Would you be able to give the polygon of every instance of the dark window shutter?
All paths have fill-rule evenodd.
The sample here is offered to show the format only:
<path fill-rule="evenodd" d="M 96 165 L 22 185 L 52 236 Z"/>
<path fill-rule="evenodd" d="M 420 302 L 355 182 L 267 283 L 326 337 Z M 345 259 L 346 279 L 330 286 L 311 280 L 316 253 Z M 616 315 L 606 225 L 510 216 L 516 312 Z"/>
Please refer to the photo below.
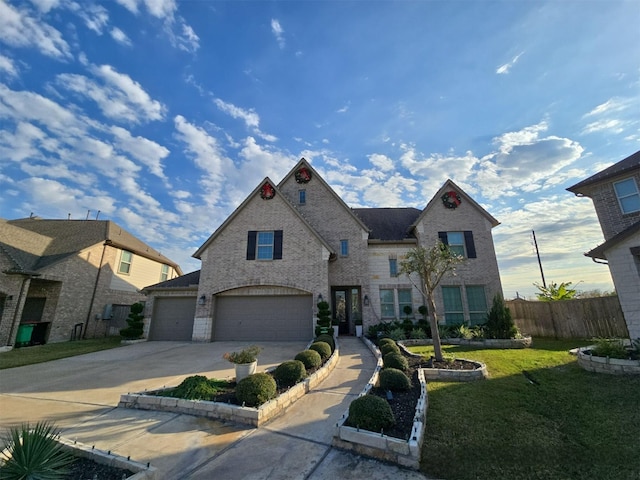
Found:
<path fill-rule="evenodd" d="M 255 260 L 256 250 L 257 231 L 249 231 L 247 241 L 247 249 L 246 260 Z"/>
<path fill-rule="evenodd" d="M 277 230 L 275 231 L 274 232 L 274 245 L 273 258 L 274 260 L 278 259 L 282 259 L 282 251 L 283 235 L 283 231 L 281 230 Z"/>
<path fill-rule="evenodd" d="M 438 236 L 440 241 L 445 245 L 448 245 L 448 239 L 447 232 L 438 232 Z"/>
<path fill-rule="evenodd" d="M 472 231 L 464 231 L 465 244 L 468 258 L 477 258 L 475 246 Z"/>

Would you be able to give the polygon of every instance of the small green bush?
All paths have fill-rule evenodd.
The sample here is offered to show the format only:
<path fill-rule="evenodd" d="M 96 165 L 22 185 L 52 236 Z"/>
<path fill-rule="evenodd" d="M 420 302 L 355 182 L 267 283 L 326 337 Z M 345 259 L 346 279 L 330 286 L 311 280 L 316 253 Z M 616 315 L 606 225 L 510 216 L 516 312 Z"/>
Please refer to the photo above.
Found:
<path fill-rule="evenodd" d="M 379 376 L 379 384 L 381 389 L 395 391 L 405 391 L 411 388 L 411 381 L 403 371 L 395 368 L 386 368 L 381 370 Z"/>
<path fill-rule="evenodd" d="M 395 345 L 396 343 L 396 341 L 390 338 L 386 337 L 385 338 L 381 338 L 378 342 L 379 347 L 382 348 L 382 346 L 387 344 L 391 344 Z"/>
<path fill-rule="evenodd" d="M 322 360 L 320 354 L 314 350 L 309 349 L 298 353 L 294 358 L 294 360 L 300 360 L 304 365 L 306 370 L 312 369 L 318 367 L 322 364 Z"/>
<path fill-rule="evenodd" d="M 394 328 L 389 334 L 389 336 L 393 339 L 397 341 L 401 340 L 405 340 L 407 337 L 406 333 L 404 328 L 400 327 L 398 328 Z"/>
<path fill-rule="evenodd" d="M 352 426 L 374 432 L 380 432 L 384 429 L 390 428 L 396 422 L 390 406 L 384 399 L 374 395 L 364 395 L 351 402 L 349 409 L 348 423 Z"/>
<path fill-rule="evenodd" d="M 380 350 L 383 357 L 387 354 L 390 353 L 400 353 L 400 348 L 394 342 L 393 344 L 389 343 L 390 344 L 385 344 L 380 347 Z"/>
<path fill-rule="evenodd" d="M 315 342 L 323 342 L 328 343 L 331 348 L 332 353 L 335 349 L 335 343 L 334 338 L 330 335 L 325 334 L 321 334 L 316 337 Z"/>
<path fill-rule="evenodd" d="M 256 373 L 242 379 L 236 386 L 236 396 L 237 400 L 247 406 L 254 407 L 258 406 L 274 398 L 275 398 L 277 389 L 276 382 L 273 377 L 265 373 Z"/>
<path fill-rule="evenodd" d="M 163 395 L 177 398 L 193 400 L 205 400 L 212 401 L 219 392 L 230 388 L 229 382 L 222 380 L 208 379 L 204 376 L 198 375 L 185 378 L 177 387 L 169 391 L 163 392 Z"/>
<path fill-rule="evenodd" d="M 510 310 L 505 304 L 501 294 L 496 294 L 493 299 L 492 307 L 488 313 L 485 328 L 486 338 L 495 339 L 505 339 L 516 338 L 519 332 L 513 321 Z"/>
<path fill-rule="evenodd" d="M 289 387 L 294 385 L 306 377 L 306 370 L 304 364 L 299 360 L 290 360 L 284 362 L 277 367 L 276 368 L 273 375 L 279 387 Z"/>
<path fill-rule="evenodd" d="M 309 349 L 318 352 L 323 362 L 327 360 L 331 355 L 332 351 L 331 347 L 328 343 L 321 341 L 317 341 L 310 345 Z"/>
<path fill-rule="evenodd" d="M 629 352 L 625 348 L 621 339 L 598 339 L 594 348 L 591 349 L 591 353 L 596 356 L 620 359 L 629 359 Z"/>
<path fill-rule="evenodd" d="M 424 339 L 428 338 L 426 333 L 423 329 L 419 328 L 414 328 L 410 333 L 409 338 L 412 339 Z"/>
<path fill-rule="evenodd" d="M 394 368 L 403 371 L 408 371 L 408 362 L 406 358 L 402 354 L 396 353 L 387 353 L 383 358 L 383 368 Z"/>

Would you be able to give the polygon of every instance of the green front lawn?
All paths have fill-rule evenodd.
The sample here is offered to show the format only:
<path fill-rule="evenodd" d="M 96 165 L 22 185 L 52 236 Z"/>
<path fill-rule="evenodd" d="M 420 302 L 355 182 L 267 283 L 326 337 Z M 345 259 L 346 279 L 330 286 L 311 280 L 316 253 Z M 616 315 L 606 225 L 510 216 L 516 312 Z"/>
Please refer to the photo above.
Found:
<path fill-rule="evenodd" d="M 427 475 L 448 480 L 483 479 L 589 479 L 634 480 L 640 479 L 640 376 L 613 376 L 586 372 L 578 366 L 574 357 L 567 352 L 570 348 L 587 345 L 588 341 L 534 339 L 533 348 L 514 350 L 477 349 L 459 346 L 444 346 L 445 351 L 458 357 L 482 361 L 487 364 L 490 380 L 462 383 L 428 382 L 429 405 L 421 469 Z M 409 347 L 414 352 L 429 356 L 434 351 L 431 347 Z"/>
<path fill-rule="evenodd" d="M 49 361 L 93 352 L 113 348 L 120 346 L 121 337 L 116 336 L 104 338 L 81 340 L 66 342 L 16 348 L 8 352 L 0 353 L 0 370 L 4 369 L 45 362 Z"/>

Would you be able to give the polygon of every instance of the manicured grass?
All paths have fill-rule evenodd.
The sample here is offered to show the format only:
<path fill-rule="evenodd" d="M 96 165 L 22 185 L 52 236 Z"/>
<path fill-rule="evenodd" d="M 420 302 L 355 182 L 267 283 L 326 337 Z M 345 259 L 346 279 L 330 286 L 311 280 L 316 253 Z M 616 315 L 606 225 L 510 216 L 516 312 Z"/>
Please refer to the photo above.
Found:
<path fill-rule="evenodd" d="M 491 379 L 479 382 L 463 383 L 428 382 L 429 405 L 421 468 L 425 474 L 438 478 L 463 480 L 500 479 L 572 479 L 583 478 L 621 480 L 640 479 L 640 377 L 597 374 L 584 371 L 567 351 L 573 347 L 588 345 L 590 341 L 534 339 L 533 348 L 514 350 L 475 349 L 461 346 L 444 346 L 444 351 L 457 357 L 483 361 L 487 366 Z M 432 347 L 411 347 L 412 352 L 431 355 Z"/>
<path fill-rule="evenodd" d="M 3 369 L 39 363 L 112 348 L 120 346 L 121 338 L 117 336 L 104 338 L 81 340 L 60 343 L 56 343 L 26 347 L 16 348 L 8 352 L 0 353 L 0 370 Z"/>

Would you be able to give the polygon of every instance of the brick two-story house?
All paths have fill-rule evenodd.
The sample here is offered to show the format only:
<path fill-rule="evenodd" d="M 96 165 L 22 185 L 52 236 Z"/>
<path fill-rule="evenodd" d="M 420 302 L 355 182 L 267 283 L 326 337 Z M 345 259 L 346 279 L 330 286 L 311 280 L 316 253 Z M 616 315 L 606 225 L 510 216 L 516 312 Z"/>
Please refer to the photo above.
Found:
<path fill-rule="evenodd" d="M 418 245 L 429 247 L 441 239 L 466 258 L 455 274 L 445 277 L 437 294 L 437 304 L 447 323 L 482 322 L 493 295 L 502 291 L 491 231 L 499 223 L 451 180 L 447 181 L 422 210 L 413 208 L 350 208 L 304 158 L 278 184 L 266 177 L 193 255 L 202 261 L 201 270 L 179 279 L 147 287 L 146 327 L 150 339 L 235 340 L 306 340 L 312 338 L 317 301 L 323 299 L 329 302 L 341 334 L 353 334 L 356 319 L 362 319 L 364 326 L 404 317 L 403 307 L 409 305 L 415 313 L 426 302 L 405 275 L 398 275 L 400 263 L 408 250 Z M 195 304 L 195 312 L 180 314 L 190 302 Z"/>
<path fill-rule="evenodd" d="M 596 262 L 608 264 L 631 339 L 640 338 L 640 150 L 626 158 L 567 189 L 578 196 L 586 196 L 592 199 L 606 242 L 584 254 Z"/>
<path fill-rule="evenodd" d="M 89 220 L 47 220 L 33 217 L 19 220 L 0 220 L 0 348 L 10 347 L 17 343 L 24 344 L 66 341 L 73 338 L 102 336 L 111 333 L 118 334 L 118 324 L 113 322 L 114 317 L 121 320 L 127 316 L 131 304 L 146 299 L 139 291 L 148 284 L 182 275 L 180 267 L 111 221 Z M 115 331 L 108 330 L 115 325 Z"/>

